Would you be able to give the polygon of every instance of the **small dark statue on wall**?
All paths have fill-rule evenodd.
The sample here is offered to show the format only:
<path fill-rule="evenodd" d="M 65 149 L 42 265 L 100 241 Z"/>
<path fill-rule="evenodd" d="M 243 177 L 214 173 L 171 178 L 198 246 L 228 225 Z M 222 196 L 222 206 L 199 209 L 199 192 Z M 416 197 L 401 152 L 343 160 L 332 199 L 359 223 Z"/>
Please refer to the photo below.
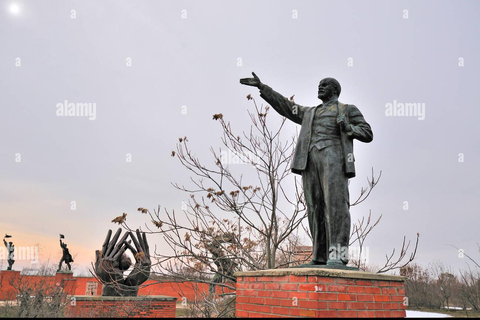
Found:
<path fill-rule="evenodd" d="M 66 243 L 62 242 L 62 239 L 64 239 L 64 235 L 62 234 L 60 234 L 60 245 L 63 251 L 62 257 L 59 263 L 59 266 L 57 272 L 60 272 L 62 267 L 63 262 L 65 262 L 68 268 L 68 271 L 71 271 L 71 267 L 70 263 L 74 262 L 74 261 L 71 254 L 70 253 Z"/>
<path fill-rule="evenodd" d="M 14 258 L 14 250 L 15 248 L 12 241 L 11 243 L 11 241 L 7 243 L 5 240 L 5 238 L 11 238 L 11 235 L 5 234 L 5 236 L 3 240 L 4 244 L 7 249 L 7 259 L 8 265 L 7 270 L 12 270 L 12 267 L 15 261 Z"/>
<path fill-rule="evenodd" d="M 217 271 L 214 276 L 209 287 L 209 292 L 213 294 L 215 291 L 215 286 L 225 281 L 232 281 L 232 277 L 235 280 L 234 273 L 237 268 L 238 264 L 231 257 L 227 256 L 223 247 L 223 244 L 231 244 L 235 242 L 235 236 L 229 232 L 224 233 L 224 234 L 214 237 L 209 241 L 204 241 L 205 248 L 211 253 L 213 261 L 217 268 Z"/>
<path fill-rule="evenodd" d="M 120 239 L 121 229 L 120 227 L 111 240 L 112 230 L 109 229 L 101 251 L 96 251 L 95 273 L 103 284 L 103 296 L 137 296 L 139 287 L 143 283 L 149 278 L 150 274 L 151 263 L 148 244 L 145 233 L 136 229 L 136 236 L 131 232 L 127 232 Z M 132 271 L 124 278 L 124 272 L 132 266 L 132 262 L 126 253 L 127 248 L 134 256 L 136 261 Z M 131 240 L 126 241 L 129 235 Z M 133 240 L 134 246 L 130 245 Z"/>

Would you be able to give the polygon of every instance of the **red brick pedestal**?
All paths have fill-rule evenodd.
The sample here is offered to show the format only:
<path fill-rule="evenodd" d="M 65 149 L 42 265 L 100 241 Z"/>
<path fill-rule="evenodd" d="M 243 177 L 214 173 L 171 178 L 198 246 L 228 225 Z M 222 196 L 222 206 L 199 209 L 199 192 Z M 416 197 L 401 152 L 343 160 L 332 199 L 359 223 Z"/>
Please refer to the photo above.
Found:
<path fill-rule="evenodd" d="M 73 273 L 68 271 L 64 272 L 60 271 L 55 274 L 55 279 L 54 279 L 56 287 L 57 286 L 61 286 L 64 290 L 64 292 L 68 295 L 73 295 L 77 286 L 76 281 L 77 283 L 77 279 L 73 277 Z"/>
<path fill-rule="evenodd" d="M 236 311 L 236 317 L 395 317 L 405 317 L 406 312 L 404 277 L 355 271 L 320 268 L 292 268 L 245 272 L 237 272 Z"/>
<path fill-rule="evenodd" d="M 19 281 L 20 277 L 20 271 L 5 270 L 0 272 L 0 300 L 4 301 L 7 300 L 17 300 L 17 289 L 13 286 Z"/>
<path fill-rule="evenodd" d="M 175 317 L 176 307 L 176 302 L 177 298 L 165 296 L 150 296 L 128 297 L 87 296 L 71 296 L 71 304 L 66 310 L 66 317 L 125 317 L 160 318 L 171 318 Z"/>

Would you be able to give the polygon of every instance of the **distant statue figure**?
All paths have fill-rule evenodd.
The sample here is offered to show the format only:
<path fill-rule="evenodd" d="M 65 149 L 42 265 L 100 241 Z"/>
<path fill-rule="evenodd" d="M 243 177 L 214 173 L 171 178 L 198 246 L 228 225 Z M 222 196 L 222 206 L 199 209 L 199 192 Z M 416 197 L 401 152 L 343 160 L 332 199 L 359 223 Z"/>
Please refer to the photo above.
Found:
<path fill-rule="evenodd" d="M 304 193 L 307 206 L 308 221 L 313 242 L 313 257 L 311 261 L 299 267 L 312 267 L 325 266 L 337 268 L 346 268 L 349 259 L 348 254 L 351 220 L 349 209 L 350 205 L 348 186 L 348 179 L 355 176 L 353 145 L 353 139 L 366 143 L 373 141 L 373 133 L 370 126 L 365 120 L 359 109 L 355 105 L 341 103 L 338 99 L 341 89 L 340 83 L 334 78 L 327 78 L 320 80 L 317 97 L 324 103 L 311 107 L 301 106 L 293 101 L 293 97 L 288 99 L 262 82 L 256 74 L 252 72 L 253 78 L 245 78 L 240 80 L 240 84 L 257 87 L 260 91 L 260 96 L 266 101 L 281 115 L 300 125 L 301 129 L 291 167 L 292 172 L 302 175 Z"/>
<path fill-rule="evenodd" d="M 69 271 L 71 271 L 71 267 L 70 263 L 74 262 L 74 261 L 71 255 L 67 246 L 68 245 L 61 241 L 64 239 L 64 235 L 62 234 L 60 234 L 60 245 L 63 251 L 63 254 L 61 259 L 59 263 L 59 266 L 57 272 L 61 271 L 62 266 L 63 262 L 65 262 L 67 266 Z"/>
<path fill-rule="evenodd" d="M 234 243 L 234 235 L 228 232 L 226 233 L 215 237 L 210 241 L 205 241 L 205 248 L 212 254 L 213 262 L 217 267 L 217 271 L 214 276 L 209 287 L 209 293 L 215 293 L 215 288 L 216 284 L 222 283 L 226 279 L 235 278 L 233 275 L 238 265 L 233 259 L 225 254 L 225 250 L 221 244 L 228 243 Z"/>
<path fill-rule="evenodd" d="M 101 250 L 96 250 L 95 272 L 98 277 L 103 283 L 103 296 L 137 296 L 139 287 L 143 283 L 149 278 L 150 274 L 151 263 L 148 243 L 144 232 L 136 231 L 136 237 L 132 232 L 128 232 L 117 242 L 121 233 L 121 228 L 119 228 L 111 241 L 112 230 L 109 230 Z M 128 276 L 124 277 L 124 271 L 128 270 L 132 264 L 132 262 L 125 252 L 128 248 L 134 256 L 136 261 L 133 269 Z M 131 239 L 127 242 L 126 240 L 129 235 Z M 135 248 L 130 244 L 133 241 Z"/>
<path fill-rule="evenodd" d="M 11 238 L 11 235 L 5 234 L 3 241 L 5 246 L 7 249 L 7 259 L 8 265 L 7 270 L 12 270 L 12 267 L 15 261 L 14 258 L 14 248 L 15 250 L 13 243 L 10 241 L 8 244 L 5 240 L 5 238 Z"/>

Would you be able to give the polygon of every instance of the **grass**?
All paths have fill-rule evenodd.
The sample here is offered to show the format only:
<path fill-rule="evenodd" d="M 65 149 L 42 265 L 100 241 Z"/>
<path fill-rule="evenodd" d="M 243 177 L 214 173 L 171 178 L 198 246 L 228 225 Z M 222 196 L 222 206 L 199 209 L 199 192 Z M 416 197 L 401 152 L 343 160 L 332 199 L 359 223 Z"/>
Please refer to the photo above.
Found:
<path fill-rule="evenodd" d="M 176 306 L 176 312 L 175 316 L 176 318 L 181 317 L 186 317 L 188 312 L 187 308 L 186 307 L 182 305 L 182 301 L 177 301 Z"/>
<path fill-rule="evenodd" d="M 12 307 L 0 306 L 0 318 L 12 318 L 17 316 L 17 310 L 13 308 L 15 308 L 16 307 Z"/>

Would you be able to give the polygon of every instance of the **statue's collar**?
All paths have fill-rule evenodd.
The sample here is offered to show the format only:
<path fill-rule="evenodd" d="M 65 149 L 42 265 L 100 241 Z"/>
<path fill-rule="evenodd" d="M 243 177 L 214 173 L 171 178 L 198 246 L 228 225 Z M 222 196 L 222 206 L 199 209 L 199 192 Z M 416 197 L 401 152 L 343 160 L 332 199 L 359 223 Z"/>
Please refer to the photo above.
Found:
<path fill-rule="evenodd" d="M 333 104 L 338 103 L 338 99 L 333 99 L 324 104 L 323 103 L 318 106 L 319 107 L 327 107 Z"/>

